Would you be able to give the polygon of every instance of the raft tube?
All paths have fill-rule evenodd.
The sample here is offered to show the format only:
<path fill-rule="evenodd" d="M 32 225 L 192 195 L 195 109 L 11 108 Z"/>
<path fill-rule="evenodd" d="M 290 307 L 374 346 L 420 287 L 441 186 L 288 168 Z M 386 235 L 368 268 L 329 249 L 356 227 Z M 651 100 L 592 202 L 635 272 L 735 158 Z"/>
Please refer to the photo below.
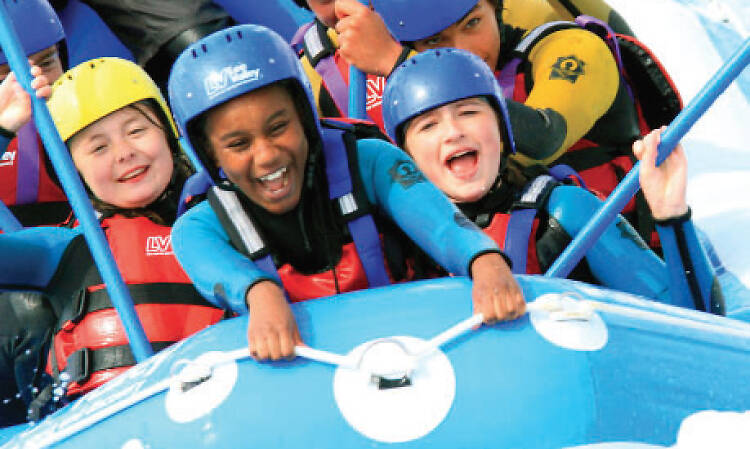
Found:
<path fill-rule="evenodd" d="M 367 290 L 292 305 L 304 341 L 313 348 L 340 354 L 341 367 L 300 357 L 290 362 L 258 363 L 246 357 L 246 316 L 225 320 L 167 349 L 18 435 L 2 448 L 80 447 L 145 448 L 167 447 L 216 448 L 259 447 L 290 448 L 390 447 L 395 442 L 406 448 L 465 447 L 516 447 L 557 448 L 618 441 L 671 446 L 682 420 L 700 410 L 742 411 L 750 409 L 747 373 L 750 368 L 750 325 L 740 321 L 660 304 L 638 297 L 571 281 L 519 275 L 518 280 L 530 305 L 530 313 L 515 321 L 471 330 L 420 356 L 430 340 L 471 315 L 471 282 L 465 278 L 440 279 Z"/>

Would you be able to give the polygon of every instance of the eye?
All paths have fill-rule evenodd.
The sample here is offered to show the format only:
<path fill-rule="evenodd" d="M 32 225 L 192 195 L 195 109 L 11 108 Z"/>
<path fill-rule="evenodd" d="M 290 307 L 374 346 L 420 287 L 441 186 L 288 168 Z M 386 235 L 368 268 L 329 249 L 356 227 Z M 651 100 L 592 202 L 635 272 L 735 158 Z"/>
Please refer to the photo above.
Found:
<path fill-rule="evenodd" d="M 269 134 L 272 136 L 278 136 L 282 134 L 286 129 L 288 127 L 289 121 L 279 121 L 281 122 L 276 122 L 272 124 L 269 128 Z"/>
<path fill-rule="evenodd" d="M 249 139 L 242 137 L 231 140 L 227 143 L 225 147 L 233 151 L 241 151 L 245 149 L 250 143 Z"/>
<path fill-rule="evenodd" d="M 129 136 L 130 135 L 139 135 L 145 132 L 146 131 L 146 127 L 141 126 L 137 126 L 132 128 L 128 131 Z"/>
<path fill-rule="evenodd" d="M 95 145 L 91 150 L 91 154 L 100 154 L 104 152 L 107 148 L 107 145 L 103 144 L 99 145 Z"/>
<path fill-rule="evenodd" d="M 464 27 L 468 29 L 477 27 L 481 21 L 481 17 L 474 17 L 467 21 Z"/>
<path fill-rule="evenodd" d="M 459 110 L 459 115 L 462 116 L 468 116 L 477 114 L 479 112 L 477 108 L 471 107 L 466 107 Z"/>
<path fill-rule="evenodd" d="M 423 40 L 423 45 L 428 46 L 434 46 L 439 45 L 441 40 L 441 36 L 440 35 L 436 35 Z"/>
<path fill-rule="evenodd" d="M 420 132 L 424 132 L 428 131 L 436 126 L 437 122 L 434 120 L 430 120 L 422 123 L 417 127 Z"/>

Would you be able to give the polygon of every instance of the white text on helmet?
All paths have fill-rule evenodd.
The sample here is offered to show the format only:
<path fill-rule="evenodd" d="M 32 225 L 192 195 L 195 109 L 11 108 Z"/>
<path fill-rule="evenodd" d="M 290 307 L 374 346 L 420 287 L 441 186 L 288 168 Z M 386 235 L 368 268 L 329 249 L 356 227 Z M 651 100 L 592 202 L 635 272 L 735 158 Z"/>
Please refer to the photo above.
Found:
<path fill-rule="evenodd" d="M 211 98 L 226 92 L 240 85 L 260 79 L 260 69 L 248 70 L 246 64 L 239 64 L 234 66 L 227 66 L 218 71 L 211 72 L 204 80 L 204 86 L 207 96 Z"/>

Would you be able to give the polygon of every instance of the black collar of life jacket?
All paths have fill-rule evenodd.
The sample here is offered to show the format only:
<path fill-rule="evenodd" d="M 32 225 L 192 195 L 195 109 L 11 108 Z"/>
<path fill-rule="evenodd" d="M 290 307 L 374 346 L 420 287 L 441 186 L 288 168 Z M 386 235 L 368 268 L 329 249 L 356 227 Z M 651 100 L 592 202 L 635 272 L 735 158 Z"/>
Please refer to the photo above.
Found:
<path fill-rule="evenodd" d="M 494 187 L 484 196 L 475 202 L 457 203 L 457 206 L 465 215 L 479 226 L 483 228 L 489 225 L 492 215 L 499 212 L 503 213 L 510 210 L 519 193 L 513 186 L 503 180 L 499 177 Z"/>
<path fill-rule="evenodd" d="M 496 70 L 500 70 L 504 65 L 515 57 L 515 53 L 516 48 L 527 32 L 527 30 L 509 25 L 504 23 L 500 25 L 500 38 L 501 42 L 499 55 Z"/>
<path fill-rule="evenodd" d="M 310 151 L 306 165 L 300 201 L 296 207 L 284 214 L 274 214 L 255 204 L 239 189 L 234 189 L 242 206 L 251 217 L 269 248 L 273 248 L 272 255 L 277 266 L 294 261 L 294 267 L 303 272 L 313 273 L 329 269 L 338 260 L 345 237 L 340 223 L 326 194 L 327 184 L 323 168 L 324 164 L 322 152 L 318 143 Z"/>

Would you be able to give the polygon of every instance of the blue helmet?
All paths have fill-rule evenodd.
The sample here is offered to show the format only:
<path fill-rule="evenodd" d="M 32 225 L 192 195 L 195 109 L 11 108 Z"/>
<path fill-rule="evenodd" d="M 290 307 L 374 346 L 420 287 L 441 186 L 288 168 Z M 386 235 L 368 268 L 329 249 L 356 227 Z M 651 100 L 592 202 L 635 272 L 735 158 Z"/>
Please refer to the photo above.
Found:
<path fill-rule="evenodd" d="M 11 20 L 21 41 L 21 45 L 26 55 L 29 56 L 62 41 L 65 37 L 64 31 L 59 18 L 54 10 L 47 0 L 6 0 L 5 4 Z M 0 49 L 0 64 L 7 64 L 7 56 Z"/>
<path fill-rule="evenodd" d="M 501 128 L 505 147 L 515 154 L 515 146 L 506 103 L 501 88 L 495 78 L 493 73 L 482 59 L 470 52 L 451 48 L 428 50 L 416 55 L 399 66 L 392 74 L 388 80 L 383 96 L 382 116 L 387 133 L 398 145 L 403 145 L 403 125 L 409 120 L 427 111 L 461 99 L 480 96 L 488 98 L 502 119 Z"/>
<path fill-rule="evenodd" d="M 398 41 L 405 42 L 417 41 L 433 35 L 447 28 L 462 18 L 477 4 L 479 0 L 371 0 L 375 10 L 383 19 L 390 32 Z"/>
<path fill-rule="evenodd" d="M 218 31 L 190 45 L 179 55 L 172 68 L 168 83 L 168 93 L 170 104 L 180 132 L 192 141 L 189 124 L 203 113 L 236 97 L 283 80 L 290 80 L 298 86 L 304 100 L 297 103 L 306 105 L 307 109 L 299 112 L 309 138 L 318 138 L 321 134 L 312 88 L 296 55 L 286 41 L 274 31 L 262 26 L 243 24 Z M 218 177 L 218 171 L 202 147 L 191 141 L 199 158 L 214 178 Z M 310 136 L 309 132 L 315 132 L 317 136 Z"/>

